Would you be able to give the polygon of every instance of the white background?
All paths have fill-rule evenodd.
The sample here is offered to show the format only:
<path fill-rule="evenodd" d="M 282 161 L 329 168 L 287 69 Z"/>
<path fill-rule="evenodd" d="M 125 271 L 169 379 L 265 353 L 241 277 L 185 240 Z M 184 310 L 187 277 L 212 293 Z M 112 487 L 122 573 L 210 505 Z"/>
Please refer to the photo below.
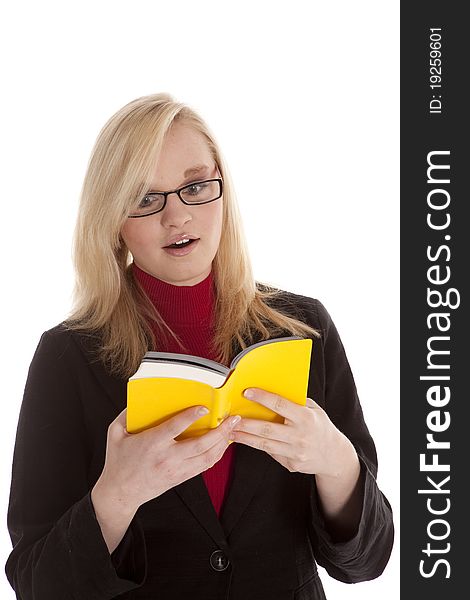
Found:
<path fill-rule="evenodd" d="M 138 96 L 166 90 L 194 107 L 206 119 L 220 143 L 231 170 L 243 216 L 256 278 L 295 292 L 322 299 L 339 329 L 353 370 L 366 419 L 377 446 L 379 461 L 379 484 L 393 505 L 397 528 L 399 511 L 399 283 L 398 279 L 399 161 L 398 64 L 399 32 L 399 3 L 366 1 L 226 2 L 208 0 L 171 2 L 128 1 L 17 2 L 2 10 L 0 32 L 2 67 L 1 128 L 3 273 L 1 294 L 3 389 L 1 500 L 4 527 L 0 529 L 1 557 L 4 564 L 11 547 L 5 523 L 15 429 L 28 367 L 41 333 L 64 319 L 69 309 L 73 279 L 70 251 L 79 193 L 90 151 L 101 126 L 118 108 Z M 328 599 L 394 599 L 399 597 L 398 538 L 390 562 L 383 575 L 375 581 L 351 586 L 334 581 L 321 569 Z M 0 598 L 9 600 L 15 597 L 5 577 L 0 577 Z"/>

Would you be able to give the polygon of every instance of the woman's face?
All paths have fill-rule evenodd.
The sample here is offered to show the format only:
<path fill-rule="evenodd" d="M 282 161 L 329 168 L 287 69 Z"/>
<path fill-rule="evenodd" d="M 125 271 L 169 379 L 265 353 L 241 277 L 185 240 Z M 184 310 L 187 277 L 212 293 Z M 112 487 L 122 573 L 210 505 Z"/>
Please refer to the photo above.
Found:
<path fill-rule="evenodd" d="M 183 204 L 176 193 L 167 197 L 166 206 L 161 212 L 138 218 L 128 218 L 121 231 L 121 235 L 137 266 L 146 272 L 166 282 L 181 286 L 192 286 L 204 280 L 210 272 L 212 263 L 218 248 L 222 229 L 222 198 L 206 204 L 190 206 Z M 173 190 L 197 181 L 220 177 L 219 173 L 204 136 L 197 131 L 183 123 L 174 123 L 166 136 L 160 157 L 155 167 L 150 191 L 161 192 Z M 172 243 L 186 236 L 195 240 L 185 247 L 177 248 L 168 248 Z"/>

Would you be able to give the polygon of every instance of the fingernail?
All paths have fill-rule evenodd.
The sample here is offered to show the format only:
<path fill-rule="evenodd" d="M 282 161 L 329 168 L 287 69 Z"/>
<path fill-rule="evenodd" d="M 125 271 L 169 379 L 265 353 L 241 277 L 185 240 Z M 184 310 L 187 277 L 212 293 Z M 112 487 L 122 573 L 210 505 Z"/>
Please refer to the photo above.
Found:
<path fill-rule="evenodd" d="M 205 415 L 209 413 L 209 410 L 205 407 L 200 407 L 197 412 L 197 414 L 201 416 Z"/>
<path fill-rule="evenodd" d="M 252 389 L 246 389 L 244 392 L 244 396 L 249 399 L 253 399 L 255 395 Z"/>
<path fill-rule="evenodd" d="M 231 427 L 235 426 L 241 419 L 241 416 L 237 415 L 237 416 L 231 418 L 230 423 L 229 423 Z"/>

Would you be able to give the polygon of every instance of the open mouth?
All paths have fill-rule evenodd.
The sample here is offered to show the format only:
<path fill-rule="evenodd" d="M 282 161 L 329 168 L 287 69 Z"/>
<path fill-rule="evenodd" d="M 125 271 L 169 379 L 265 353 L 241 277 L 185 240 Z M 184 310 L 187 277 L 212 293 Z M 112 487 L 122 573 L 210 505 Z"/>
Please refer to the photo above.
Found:
<path fill-rule="evenodd" d="M 190 239 L 186 238 L 170 245 L 164 247 L 167 248 L 182 248 L 186 247 L 190 245 L 196 241 L 195 239 Z"/>

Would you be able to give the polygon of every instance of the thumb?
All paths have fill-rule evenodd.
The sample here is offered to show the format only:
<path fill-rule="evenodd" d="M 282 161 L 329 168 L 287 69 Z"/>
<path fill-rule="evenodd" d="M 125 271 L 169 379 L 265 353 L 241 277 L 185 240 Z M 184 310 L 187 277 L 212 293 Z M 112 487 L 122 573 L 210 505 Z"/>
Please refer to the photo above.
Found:
<path fill-rule="evenodd" d="M 111 425 L 115 427 L 116 429 L 118 428 L 123 430 L 127 435 L 127 408 L 125 408 L 115 419 Z"/>
<path fill-rule="evenodd" d="M 125 436 L 129 435 L 127 431 L 126 422 L 127 409 L 124 409 L 110 424 L 108 428 L 108 438 L 116 441 L 121 439 L 124 435 Z"/>
<path fill-rule="evenodd" d="M 126 408 L 116 417 L 115 422 L 125 427 L 126 426 L 127 412 L 127 408 Z"/>
<path fill-rule="evenodd" d="M 307 398 L 306 401 L 306 406 L 310 408 L 314 408 L 315 406 L 315 404 L 313 400 L 309 398 Z"/>

